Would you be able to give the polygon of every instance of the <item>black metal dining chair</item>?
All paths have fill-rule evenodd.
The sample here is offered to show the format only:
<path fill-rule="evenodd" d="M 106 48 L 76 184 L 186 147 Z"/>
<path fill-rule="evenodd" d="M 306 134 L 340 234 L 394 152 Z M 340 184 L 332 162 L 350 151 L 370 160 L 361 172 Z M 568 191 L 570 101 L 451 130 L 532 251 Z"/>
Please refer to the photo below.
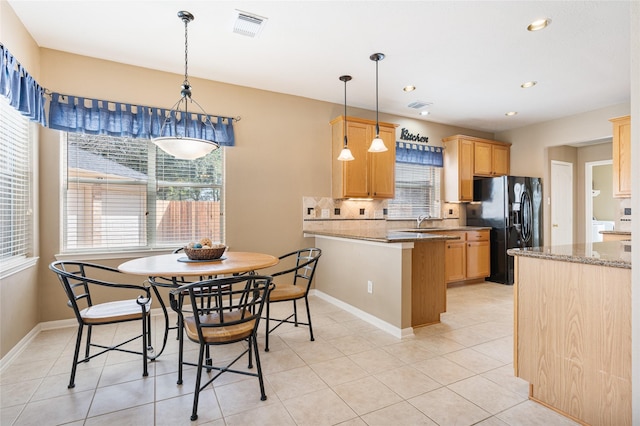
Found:
<path fill-rule="evenodd" d="M 308 296 L 321 252 L 320 248 L 306 248 L 285 254 L 279 257 L 280 263 L 284 269 L 270 275 L 274 278 L 274 288 L 269 294 L 267 302 L 265 321 L 265 351 L 269 352 L 269 334 L 285 323 L 309 326 L 310 341 L 314 340 Z M 293 302 L 293 312 L 284 319 L 273 319 L 270 315 L 270 304 L 280 302 Z M 307 315 L 307 322 L 298 321 L 297 303 L 299 299 L 304 299 Z M 276 325 L 270 328 L 270 321 L 277 321 Z"/>
<path fill-rule="evenodd" d="M 49 268 L 56 273 L 68 299 L 67 305 L 72 308 L 78 322 L 78 328 L 70 380 L 68 388 L 75 388 L 75 381 L 76 369 L 79 364 L 110 351 L 118 351 L 141 355 L 143 363 L 143 376 L 148 376 L 147 362 L 149 353 L 154 349 L 150 346 L 151 326 L 150 311 L 151 301 L 150 288 L 146 286 L 120 283 L 124 275 L 114 268 L 96 264 L 73 261 L 57 261 L 50 264 Z M 141 333 L 117 344 L 113 344 L 108 346 L 92 342 L 92 327 L 128 322 L 141 321 Z M 92 294 L 100 288 L 110 291 L 116 291 L 120 294 L 128 292 L 134 292 L 138 294 L 135 298 L 123 300 L 114 300 L 95 304 Z M 142 349 L 138 352 L 121 347 L 137 339 L 142 339 Z M 79 359 L 79 355 L 83 331 L 87 327 L 84 358 Z M 91 348 L 103 349 L 96 353 L 91 354 Z M 105 281 L 107 277 L 114 281 Z M 102 290 L 100 296 L 104 297 Z"/>
<path fill-rule="evenodd" d="M 222 374 L 227 372 L 258 377 L 262 401 L 266 399 L 257 341 L 257 331 L 264 304 L 273 285 L 271 276 L 249 275 L 222 278 L 209 279 L 186 284 L 169 292 L 171 307 L 179 314 L 179 322 L 182 326 L 179 330 L 180 338 L 178 384 L 182 382 L 183 356 L 183 333 L 192 341 L 199 344 L 199 350 L 193 406 L 191 420 L 195 421 L 198 417 L 197 412 L 200 392 Z M 211 346 L 232 344 L 244 341 L 248 344 L 243 351 L 225 366 L 214 366 L 208 350 Z M 231 368 L 243 355 L 248 355 L 248 368 L 253 369 L 253 357 L 255 355 L 256 373 Z M 202 374 L 204 370 L 218 372 L 202 385 Z"/>

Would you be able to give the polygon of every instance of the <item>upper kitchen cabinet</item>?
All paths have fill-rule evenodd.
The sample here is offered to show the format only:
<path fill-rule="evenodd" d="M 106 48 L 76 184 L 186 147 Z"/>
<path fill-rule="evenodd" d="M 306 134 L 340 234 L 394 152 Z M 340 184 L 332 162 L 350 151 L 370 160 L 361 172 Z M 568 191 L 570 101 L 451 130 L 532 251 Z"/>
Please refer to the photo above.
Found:
<path fill-rule="evenodd" d="M 448 201 L 473 201 L 473 167 L 474 161 L 473 142 L 466 138 L 458 135 L 443 139 L 445 147 L 444 158 L 445 188 L 445 199 Z"/>
<path fill-rule="evenodd" d="M 375 130 L 376 122 L 360 118 L 340 116 L 330 122 L 332 129 L 332 197 L 337 198 L 372 198 L 381 199 L 394 197 L 395 183 L 395 129 L 396 125 L 388 123 L 379 123 L 380 136 L 389 150 L 381 153 L 369 153 L 368 149 L 376 133 Z M 348 139 L 348 146 L 355 158 L 351 161 L 342 161 L 336 160 L 344 144 L 344 128 Z"/>
<path fill-rule="evenodd" d="M 503 143 L 491 141 L 486 141 L 476 140 L 474 143 L 474 176 L 486 176 L 490 177 L 508 175 L 510 170 L 509 166 L 510 158 L 510 145 Z"/>
<path fill-rule="evenodd" d="M 455 135 L 442 139 L 445 146 L 444 162 L 445 182 L 445 200 L 450 201 L 473 201 L 473 176 L 497 176 L 508 175 L 510 170 L 510 144 L 462 135 Z"/>
<path fill-rule="evenodd" d="M 631 121 L 630 116 L 624 116 L 609 120 L 613 123 L 613 146 L 612 150 L 613 162 L 613 197 L 626 198 L 631 197 Z"/>

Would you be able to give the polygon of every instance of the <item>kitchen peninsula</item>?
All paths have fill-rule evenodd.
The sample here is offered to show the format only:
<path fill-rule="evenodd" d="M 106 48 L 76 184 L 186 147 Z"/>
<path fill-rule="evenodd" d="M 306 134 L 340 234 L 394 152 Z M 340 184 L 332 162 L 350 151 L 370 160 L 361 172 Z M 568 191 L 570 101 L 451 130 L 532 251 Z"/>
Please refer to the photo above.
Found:
<path fill-rule="evenodd" d="M 460 237 L 443 234 L 431 234 L 427 232 L 393 231 L 379 230 L 357 230 L 305 231 L 305 237 L 315 237 L 315 245 L 323 250 L 323 260 L 319 262 L 315 280 L 315 289 L 318 296 L 362 317 L 397 337 L 411 335 L 414 327 L 440 322 L 440 314 L 446 310 L 445 255 L 445 241 Z"/>
<path fill-rule="evenodd" d="M 514 356 L 515 375 L 530 383 L 530 398 L 585 424 L 631 426 L 631 246 L 629 240 L 588 244 L 507 250 L 509 254 L 516 257 Z"/>

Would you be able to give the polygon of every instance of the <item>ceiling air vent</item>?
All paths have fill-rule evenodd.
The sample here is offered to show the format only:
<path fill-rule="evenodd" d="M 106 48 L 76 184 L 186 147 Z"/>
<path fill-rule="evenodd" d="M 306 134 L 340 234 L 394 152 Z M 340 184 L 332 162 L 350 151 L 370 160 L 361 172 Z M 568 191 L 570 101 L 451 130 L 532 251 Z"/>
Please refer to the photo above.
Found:
<path fill-rule="evenodd" d="M 254 37 L 258 35 L 264 26 L 267 20 L 267 18 L 262 17 L 242 11 L 236 10 L 236 16 L 233 27 L 233 32 L 239 34 L 251 37 Z"/>
<path fill-rule="evenodd" d="M 432 105 L 433 104 L 432 102 L 420 101 L 416 101 L 409 104 L 408 105 L 409 108 L 417 109 L 419 110 Z"/>

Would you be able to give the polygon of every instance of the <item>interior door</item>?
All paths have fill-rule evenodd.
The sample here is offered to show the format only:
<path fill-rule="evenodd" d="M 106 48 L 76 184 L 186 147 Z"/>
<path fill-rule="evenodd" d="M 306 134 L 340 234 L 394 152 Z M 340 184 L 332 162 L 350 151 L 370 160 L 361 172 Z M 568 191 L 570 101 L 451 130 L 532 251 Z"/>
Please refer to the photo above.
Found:
<path fill-rule="evenodd" d="M 562 245 L 573 244 L 573 200 L 574 196 L 573 179 L 573 163 L 551 160 L 551 245 Z"/>

